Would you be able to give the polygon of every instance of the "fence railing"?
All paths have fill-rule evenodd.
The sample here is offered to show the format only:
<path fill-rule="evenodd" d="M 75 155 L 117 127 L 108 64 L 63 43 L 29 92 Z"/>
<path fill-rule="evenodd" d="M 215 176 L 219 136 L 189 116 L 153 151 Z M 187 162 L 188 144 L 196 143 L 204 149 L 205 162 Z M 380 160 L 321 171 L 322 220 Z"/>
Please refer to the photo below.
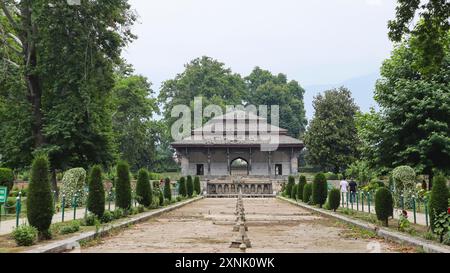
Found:
<path fill-rule="evenodd" d="M 372 192 L 356 191 L 358 192 L 353 192 L 341 193 L 341 207 L 349 209 L 363 212 L 374 213 L 375 211 L 375 202 L 374 200 L 375 194 Z M 399 201 L 400 205 L 394 209 L 401 209 L 403 213 L 403 211 L 411 210 L 412 212 L 414 225 L 418 223 L 418 213 L 423 213 L 425 216 L 425 225 L 429 227 L 429 216 L 428 201 L 426 197 L 420 198 L 413 196 L 408 200 L 409 204 L 408 208 L 406 208 L 405 198 L 402 194 Z"/>

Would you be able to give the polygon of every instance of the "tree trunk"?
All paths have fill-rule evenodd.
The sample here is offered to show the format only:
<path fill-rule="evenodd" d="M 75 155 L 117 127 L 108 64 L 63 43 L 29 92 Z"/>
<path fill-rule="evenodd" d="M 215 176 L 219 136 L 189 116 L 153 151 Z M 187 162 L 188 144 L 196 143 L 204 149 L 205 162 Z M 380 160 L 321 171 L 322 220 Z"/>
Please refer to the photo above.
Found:
<path fill-rule="evenodd" d="M 429 182 L 429 188 L 430 192 L 432 190 L 433 182 L 434 174 L 432 169 L 430 169 L 428 173 L 429 177 L 428 176 Z"/>
<path fill-rule="evenodd" d="M 386 218 L 384 224 L 385 227 L 388 227 L 388 224 L 389 220 L 390 219 Z"/>
<path fill-rule="evenodd" d="M 57 181 L 56 172 L 55 168 L 52 167 L 51 172 L 52 175 L 51 176 L 52 188 L 55 194 L 55 200 L 59 195 L 59 193 L 57 185 Z"/>

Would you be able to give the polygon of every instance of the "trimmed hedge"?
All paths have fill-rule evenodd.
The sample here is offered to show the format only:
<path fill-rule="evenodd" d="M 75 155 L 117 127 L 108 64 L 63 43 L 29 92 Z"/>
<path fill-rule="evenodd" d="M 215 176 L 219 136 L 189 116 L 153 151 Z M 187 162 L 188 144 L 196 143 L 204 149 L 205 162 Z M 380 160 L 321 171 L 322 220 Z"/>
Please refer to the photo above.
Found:
<path fill-rule="evenodd" d="M 89 191 L 88 195 L 87 206 L 88 210 L 94 214 L 99 218 L 103 216 L 105 209 L 105 192 L 103 184 L 102 175 L 102 171 L 101 167 L 97 165 L 92 168 L 90 173 L 89 180 Z"/>
<path fill-rule="evenodd" d="M 308 203 L 311 201 L 312 193 L 312 185 L 311 183 L 307 183 L 304 187 L 303 192 L 303 202 Z"/>
<path fill-rule="evenodd" d="M 376 213 L 378 220 L 383 222 L 384 226 L 388 227 L 388 221 L 389 217 L 393 216 L 393 198 L 391 193 L 388 189 L 383 187 L 378 189 L 375 196 L 375 207 Z"/>
<path fill-rule="evenodd" d="M 188 197 L 192 197 L 194 189 L 193 180 L 192 181 L 192 176 L 188 175 L 190 176 L 187 176 L 187 180 L 186 184 L 187 192 Z"/>
<path fill-rule="evenodd" d="M 166 178 L 165 180 L 164 187 L 164 199 L 169 201 L 169 203 L 172 199 L 171 187 L 171 183 L 170 178 Z"/>
<path fill-rule="evenodd" d="M 146 169 L 140 169 L 138 173 L 138 178 L 136 188 L 136 192 L 138 203 L 146 207 L 149 207 L 152 203 L 152 199 L 153 195 L 148 172 Z"/>
<path fill-rule="evenodd" d="M 305 185 L 307 184 L 306 177 L 302 175 L 301 177 L 300 175 L 299 181 L 297 193 L 297 199 L 299 200 L 303 200 L 303 190 Z"/>
<path fill-rule="evenodd" d="M 36 240 L 37 240 L 38 230 L 34 227 L 33 226 L 21 225 L 13 230 L 12 235 L 18 247 L 19 246 L 30 246 L 34 244 L 35 244 Z"/>
<path fill-rule="evenodd" d="M 129 167 L 128 163 L 124 161 L 120 161 L 117 166 L 116 193 L 116 206 L 125 210 L 128 210 L 131 206 L 131 201 L 132 197 L 131 192 L 131 184 L 130 180 Z"/>
<path fill-rule="evenodd" d="M 8 168 L 0 168 L 0 186 L 3 186 L 8 188 L 8 193 L 13 188 L 14 182 L 14 174 L 12 170 Z"/>
<path fill-rule="evenodd" d="M 292 189 L 291 194 L 291 199 L 292 199 L 296 200 L 297 198 L 298 185 L 296 184 L 295 184 Z"/>
<path fill-rule="evenodd" d="M 194 179 L 194 191 L 199 195 L 201 195 L 201 188 L 200 179 L 197 175 Z"/>
<path fill-rule="evenodd" d="M 335 212 L 339 208 L 341 200 L 341 193 L 339 189 L 331 189 L 328 195 L 328 202 L 329 208 Z"/>
<path fill-rule="evenodd" d="M 165 199 L 164 201 L 164 195 L 162 191 L 160 190 L 158 190 L 159 194 L 159 206 L 163 206 L 164 204 Z"/>
<path fill-rule="evenodd" d="M 327 191 L 327 180 L 324 174 L 322 173 L 318 173 L 314 178 L 312 189 L 312 201 L 313 203 L 319 205 L 321 209 L 323 205 L 324 204 L 325 204 L 327 197 L 328 192 Z"/>
<path fill-rule="evenodd" d="M 179 188 L 178 192 L 181 196 L 185 197 L 187 196 L 187 192 L 186 185 L 185 177 L 181 177 L 178 183 L 179 183 Z"/>
<path fill-rule="evenodd" d="M 292 190 L 295 184 L 295 178 L 293 176 L 289 176 L 288 178 L 288 182 L 285 190 L 287 191 L 285 192 L 287 197 L 291 197 Z"/>
<path fill-rule="evenodd" d="M 51 235 L 49 230 L 54 212 L 53 199 L 49 177 L 49 162 L 47 156 L 39 155 L 34 160 L 32 164 L 32 171 L 27 200 L 27 216 L 29 224 L 37 229 L 41 238 L 48 239 Z"/>
<path fill-rule="evenodd" d="M 446 185 L 447 182 L 445 176 L 441 175 L 433 177 L 433 184 L 431 193 L 429 206 L 430 216 L 430 220 L 432 231 L 434 231 L 434 220 L 436 216 L 444 212 L 447 212 L 448 208 L 448 202 L 449 194 L 448 189 Z"/>

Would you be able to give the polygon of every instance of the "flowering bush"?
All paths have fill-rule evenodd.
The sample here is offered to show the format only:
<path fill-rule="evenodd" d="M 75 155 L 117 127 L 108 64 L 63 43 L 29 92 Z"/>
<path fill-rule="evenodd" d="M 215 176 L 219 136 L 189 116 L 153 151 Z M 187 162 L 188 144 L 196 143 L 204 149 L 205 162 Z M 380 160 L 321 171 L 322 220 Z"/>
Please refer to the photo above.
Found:
<path fill-rule="evenodd" d="M 404 197 L 404 204 L 406 205 L 410 204 L 411 197 L 415 194 L 416 190 L 416 175 L 415 170 L 408 166 L 401 166 L 394 169 L 392 175 L 393 180 L 394 184 L 394 196 L 395 202 L 399 207 L 400 203 L 400 196 L 403 195 Z"/>
<path fill-rule="evenodd" d="M 76 193 L 77 195 L 77 206 L 81 206 L 85 203 L 87 195 L 84 189 L 86 185 L 86 171 L 82 168 L 69 169 L 71 170 L 66 171 L 63 177 L 62 182 L 59 199 L 60 198 L 61 201 L 64 194 L 66 198 L 65 205 L 66 207 L 70 207 L 72 205 L 72 201 Z"/>

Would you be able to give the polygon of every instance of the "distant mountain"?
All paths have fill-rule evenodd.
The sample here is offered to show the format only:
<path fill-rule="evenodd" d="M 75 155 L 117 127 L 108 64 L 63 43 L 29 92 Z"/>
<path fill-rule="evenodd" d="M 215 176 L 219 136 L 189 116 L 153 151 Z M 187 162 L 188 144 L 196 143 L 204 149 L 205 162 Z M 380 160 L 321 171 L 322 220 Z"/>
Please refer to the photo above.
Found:
<path fill-rule="evenodd" d="M 352 96 L 357 104 L 363 112 L 368 112 L 371 106 L 377 108 L 377 105 L 373 98 L 376 80 L 380 77 L 378 73 L 375 73 L 367 75 L 350 79 L 345 81 L 341 83 L 335 84 L 313 85 L 303 86 L 306 92 L 304 100 L 305 104 L 306 114 L 308 120 L 312 119 L 314 112 L 313 106 L 312 104 L 314 96 L 325 91 L 333 88 L 337 88 L 343 86 L 347 88 L 352 92 Z"/>

